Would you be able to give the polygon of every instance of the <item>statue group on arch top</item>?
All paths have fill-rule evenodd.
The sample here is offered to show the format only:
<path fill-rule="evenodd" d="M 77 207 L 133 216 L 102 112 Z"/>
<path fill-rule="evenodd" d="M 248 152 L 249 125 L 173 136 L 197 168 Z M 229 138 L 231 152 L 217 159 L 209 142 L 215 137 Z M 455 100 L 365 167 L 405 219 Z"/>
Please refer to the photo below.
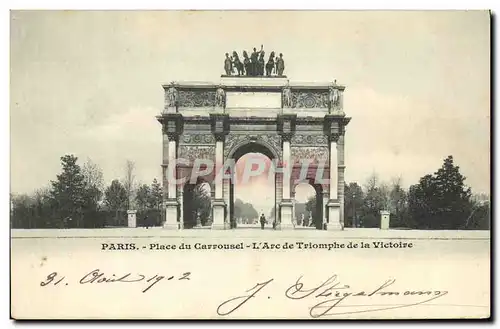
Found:
<path fill-rule="evenodd" d="M 283 76 L 285 65 L 282 52 L 278 56 L 273 50 L 270 54 L 266 64 L 265 59 L 265 53 L 263 49 L 263 44 L 259 52 L 255 47 L 249 57 L 247 50 L 242 52 L 243 61 L 241 61 L 236 51 L 233 51 L 231 57 L 229 53 L 225 53 L 224 69 L 227 76 L 237 75 L 238 76 L 249 76 L 253 77 L 260 76 Z"/>

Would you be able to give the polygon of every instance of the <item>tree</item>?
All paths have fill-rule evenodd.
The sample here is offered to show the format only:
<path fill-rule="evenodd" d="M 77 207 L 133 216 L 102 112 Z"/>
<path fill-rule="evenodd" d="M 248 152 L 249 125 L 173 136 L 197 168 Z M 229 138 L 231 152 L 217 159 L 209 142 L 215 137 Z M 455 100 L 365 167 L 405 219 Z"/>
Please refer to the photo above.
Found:
<path fill-rule="evenodd" d="M 471 189 L 464 185 L 465 177 L 460 174 L 459 167 L 454 165 L 452 156 L 448 156 L 443 162 L 442 167 L 432 175 L 426 175 L 420 179 L 419 183 L 410 187 L 408 199 L 410 214 L 417 228 L 430 229 L 455 229 L 464 228 L 472 211 L 471 194 Z"/>
<path fill-rule="evenodd" d="M 208 183 L 201 184 L 194 186 L 192 197 L 192 201 L 190 201 L 192 205 L 193 216 L 192 220 L 194 225 L 206 225 L 211 218 L 211 200 L 210 191 L 207 187 Z"/>
<path fill-rule="evenodd" d="M 401 178 L 399 177 L 393 179 L 391 189 L 389 195 L 389 205 L 388 209 L 391 213 L 391 227 L 401 227 L 410 228 L 414 226 L 411 222 L 408 213 L 408 196 L 406 191 L 402 187 Z"/>
<path fill-rule="evenodd" d="M 160 210 L 162 207 L 163 201 L 163 197 L 162 188 L 160 184 L 157 180 L 155 177 L 152 183 L 151 188 L 150 198 L 151 198 L 150 202 L 150 206 L 155 209 Z"/>
<path fill-rule="evenodd" d="M 238 199 L 236 199 L 233 204 L 233 216 L 236 218 L 243 218 L 242 214 L 243 212 L 244 203 L 242 200 Z"/>
<path fill-rule="evenodd" d="M 57 180 L 52 182 L 51 197 L 54 202 L 58 216 L 56 225 L 59 227 L 68 225 L 80 227 L 80 225 L 86 200 L 85 178 L 78 164 L 76 163 L 78 158 L 73 155 L 66 155 L 61 157 L 62 173 L 57 176 Z"/>
<path fill-rule="evenodd" d="M 487 200 L 480 197 L 475 196 L 471 202 L 472 204 L 471 209 L 472 209 L 471 213 L 466 220 L 465 229 L 486 230 L 490 229 L 491 214 L 490 203 L 489 197 Z"/>
<path fill-rule="evenodd" d="M 386 204 L 386 198 L 387 188 L 384 186 L 380 187 L 379 180 L 377 174 L 373 173 L 368 179 L 365 185 L 365 189 L 366 191 L 363 203 L 361 219 L 359 223 L 361 227 L 378 227 L 380 222 L 380 216 L 379 212 L 385 208 Z"/>
<path fill-rule="evenodd" d="M 84 176 L 84 181 L 86 186 L 87 192 L 87 204 L 90 210 L 98 210 L 99 204 L 101 201 L 103 195 L 104 185 L 104 181 L 102 169 L 90 159 L 87 159 L 86 163 L 83 165 L 82 172 Z"/>
<path fill-rule="evenodd" d="M 151 191 L 150 187 L 146 184 L 141 184 L 137 190 L 137 191 L 135 199 L 138 210 L 143 211 L 149 208 L 150 208 L 151 204 L 152 197 L 151 195 Z"/>
<path fill-rule="evenodd" d="M 115 212 L 115 220 L 118 220 L 118 212 L 126 207 L 127 203 L 127 192 L 123 185 L 116 179 L 112 181 L 110 186 L 106 189 L 105 194 L 105 202 L 109 209 Z"/>
<path fill-rule="evenodd" d="M 259 217 L 259 213 L 258 212 L 251 203 L 245 203 L 244 206 L 243 214 L 242 214 L 244 218 L 248 219 L 248 220 L 257 218 Z"/>
<path fill-rule="evenodd" d="M 35 202 L 33 198 L 26 194 L 12 194 L 11 197 L 11 205 L 12 209 L 11 220 L 11 226 L 14 228 L 32 228 L 37 226 L 34 222 L 32 211 Z"/>
<path fill-rule="evenodd" d="M 125 176 L 123 184 L 124 189 L 125 187 L 126 195 L 126 207 L 127 209 L 131 209 L 132 202 L 133 198 L 135 174 L 134 175 L 135 168 L 135 164 L 132 160 L 128 160 L 126 161 L 125 170 Z"/>
<path fill-rule="evenodd" d="M 244 219 L 244 221 L 248 222 L 248 220 L 253 220 L 259 217 L 259 213 L 257 211 L 253 206 L 251 203 L 246 203 L 239 199 L 236 199 L 234 203 L 234 208 L 233 215 L 235 219 L 240 218 Z"/>
<path fill-rule="evenodd" d="M 355 182 L 351 182 L 353 183 L 346 184 L 344 190 L 344 221 L 346 227 L 357 227 L 359 223 L 359 217 L 361 213 L 363 207 L 363 203 L 364 195 L 362 188 Z"/>
<path fill-rule="evenodd" d="M 443 165 L 435 174 L 436 194 L 434 198 L 439 223 L 438 227 L 450 229 L 456 229 L 464 227 L 467 217 L 471 212 L 471 190 L 464 185 L 465 177 L 459 173 L 459 167 L 454 165 L 452 156 L 448 156 L 444 161 Z"/>
<path fill-rule="evenodd" d="M 316 199 L 316 195 L 312 195 L 314 196 L 309 197 L 305 205 L 306 205 L 306 211 L 311 214 L 311 215 L 313 219 L 316 218 Z"/>

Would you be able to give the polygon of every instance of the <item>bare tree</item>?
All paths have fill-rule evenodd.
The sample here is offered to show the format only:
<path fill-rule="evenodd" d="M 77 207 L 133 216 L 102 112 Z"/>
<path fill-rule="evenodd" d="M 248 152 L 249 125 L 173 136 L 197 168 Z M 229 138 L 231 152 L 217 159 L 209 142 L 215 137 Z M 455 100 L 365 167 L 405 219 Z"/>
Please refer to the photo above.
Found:
<path fill-rule="evenodd" d="M 379 193 L 380 197 L 380 205 L 384 208 L 380 210 L 390 210 L 391 206 L 391 200 L 390 196 L 391 192 L 391 188 L 388 184 L 384 183 L 381 183 L 378 188 Z"/>
<path fill-rule="evenodd" d="M 94 187 L 101 191 L 104 190 L 104 181 L 102 169 L 88 157 L 87 160 L 83 166 L 82 171 L 85 178 L 85 182 L 87 186 Z"/>
<path fill-rule="evenodd" d="M 48 187 L 43 187 L 36 189 L 33 194 L 33 198 L 36 203 L 42 203 L 46 201 L 50 198 L 50 188 Z"/>
<path fill-rule="evenodd" d="M 131 203 L 132 205 L 133 197 L 134 184 L 135 176 L 134 172 L 135 170 L 135 164 L 132 160 L 128 160 L 126 161 L 125 172 L 125 176 L 124 180 L 123 185 L 126 191 L 127 200 L 126 203 L 127 209 L 130 209 Z"/>
<path fill-rule="evenodd" d="M 373 172 L 368 178 L 366 182 L 364 187 L 366 192 L 374 190 L 378 187 L 379 183 L 378 173 Z"/>
<path fill-rule="evenodd" d="M 82 168 L 82 172 L 84 176 L 84 180 L 89 198 L 91 199 L 91 204 L 93 204 L 95 208 L 99 207 L 104 191 L 104 181 L 103 172 L 101 168 L 88 157 Z"/>

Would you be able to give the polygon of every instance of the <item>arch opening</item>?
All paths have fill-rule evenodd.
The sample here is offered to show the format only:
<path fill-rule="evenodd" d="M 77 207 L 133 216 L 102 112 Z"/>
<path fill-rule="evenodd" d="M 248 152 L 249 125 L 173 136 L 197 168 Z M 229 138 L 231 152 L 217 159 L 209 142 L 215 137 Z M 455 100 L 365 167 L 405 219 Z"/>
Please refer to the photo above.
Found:
<path fill-rule="evenodd" d="M 183 225 L 185 229 L 194 228 L 209 227 L 212 223 L 212 196 L 211 198 L 212 190 L 210 184 L 202 179 L 200 179 L 194 184 L 185 184 L 183 188 L 183 207 L 182 211 L 183 221 Z"/>
<path fill-rule="evenodd" d="M 235 171 L 229 187 L 229 198 L 228 203 L 229 207 L 228 218 L 230 228 L 244 227 L 247 228 L 260 228 L 259 218 L 263 213 L 267 222 L 264 228 L 271 228 L 279 219 L 277 206 L 276 179 L 275 174 L 272 170 L 272 161 L 278 156 L 269 147 L 257 142 L 252 142 L 239 146 L 228 156 L 235 161 Z"/>
<path fill-rule="evenodd" d="M 323 196 L 323 188 L 321 184 L 316 184 L 312 181 L 305 181 L 307 182 L 302 182 L 294 186 L 293 190 L 294 210 L 294 222 L 297 227 L 310 228 L 315 228 L 320 230 L 324 229 L 326 221 L 326 215 L 325 204 Z"/>

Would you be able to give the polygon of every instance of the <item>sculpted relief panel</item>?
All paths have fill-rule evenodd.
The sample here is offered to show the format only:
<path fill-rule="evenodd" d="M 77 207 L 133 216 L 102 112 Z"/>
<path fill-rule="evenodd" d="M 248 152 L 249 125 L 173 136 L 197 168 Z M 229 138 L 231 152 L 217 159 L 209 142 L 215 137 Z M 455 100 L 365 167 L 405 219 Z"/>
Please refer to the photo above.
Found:
<path fill-rule="evenodd" d="M 321 92 L 303 91 L 292 91 L 292 107 L 297 108 L 329 108 L 329 97 L 330 95 L 328 91 Z"/>
<path fill-rule="evenodd" d="M 326 136 L 322 135 L 315 135 L 301 134 L 297 134 L 293 136 L 292 135 L 291 144 L 294 145 L 323 145 L 327 146 L 328 144 L 328 140 Z"/>
<path fill-rule="evenodd" d="M 180 140 L 180 144 L 215 144 L 215 140 L 214 135 L 208 132 L 204 134 L 184 134 Z"/>
<path fill-rule="evenodd" d="M 328 147 L 320 146 L 318 147 L 291 147 L 291 157 L 292 163 L 301 163 L 305 159 L 311 160 L 310 164 L 317 164 L 322 163 L 327 164 L 329 157 Z"/>
<path fill-rule="evenodd" d="M 215 101 L 216 101 L 216 91 L 205 91 L 183 90 L 179 90 L 178 95 L 178 106 L 183 107 L 212 107 L 216 105 Z"/>
<path fill-rule="evenodd" d="M 180 145 L 178 151 L 178 158 L 185 159 L 193 163 L 196 159 L 209 159 L 214 161 L 215 157 L 215 146 L 194 146 Z"/>

